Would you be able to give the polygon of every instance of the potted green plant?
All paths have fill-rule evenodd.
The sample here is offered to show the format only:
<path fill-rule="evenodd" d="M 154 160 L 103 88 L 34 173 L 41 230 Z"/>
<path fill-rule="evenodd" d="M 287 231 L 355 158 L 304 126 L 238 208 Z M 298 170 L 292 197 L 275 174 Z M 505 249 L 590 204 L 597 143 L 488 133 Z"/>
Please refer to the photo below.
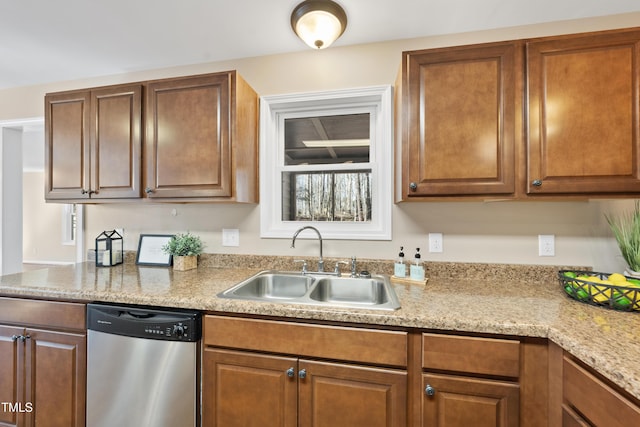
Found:
<path fill-rule="evenodd" d="M 173 256 L 173 270 L 184 271 L 197 268 L 197 257 L 203 252 L 204 244 L 199 237 L 188 232 L 183 234 L 177 234 L 170 239 L 167 244 L 161 248 L 164 252 Z"/>
<path fill-rule="evenodd" d="M 630 269 L 629 273 L 640 276 L 640 202 L 637 201 L 633 211 L 616 217 L 607 215 L 605 217 L 615 237 L 620 250 L 623 257 L 627 263 Z"/>

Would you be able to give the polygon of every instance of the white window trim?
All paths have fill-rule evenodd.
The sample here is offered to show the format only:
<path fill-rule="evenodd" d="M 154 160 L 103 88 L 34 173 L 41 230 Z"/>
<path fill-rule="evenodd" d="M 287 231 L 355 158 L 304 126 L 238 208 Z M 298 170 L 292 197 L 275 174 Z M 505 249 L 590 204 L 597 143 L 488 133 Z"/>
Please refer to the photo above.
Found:
<path fill-rule="evenodd" d="M 262 238 L 290 238 L 296 230 L 305 225 L 313 225 L 321 231 L 323 238 L 330 239 L 357 240 L 392 240 L 393 172 L 393 103 L 392 86 L 380 86 L 312 93 L 263 96 L 260 101 L 260 218 Z M 370 151 L 370 161 L 372 173 L 372 220 L 368 222 L 285 221 L 281 219 L 282 188 L 280 176 L 283 164 L 284 140 L 284 116 L 323 114 L 343 114 L 347 110 L 363 112 L 372 112 L 372 129 Z"/>

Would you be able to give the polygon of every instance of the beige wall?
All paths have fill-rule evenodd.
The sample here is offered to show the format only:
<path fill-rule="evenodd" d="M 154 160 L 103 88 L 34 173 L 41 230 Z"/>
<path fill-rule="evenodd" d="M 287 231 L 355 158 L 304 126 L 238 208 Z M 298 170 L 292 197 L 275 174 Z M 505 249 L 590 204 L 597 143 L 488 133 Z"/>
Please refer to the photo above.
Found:
<path fill-rule="evenodd" d="M 632 208 L 633 201 L 585 202 L 496 202 L 420 203 L 395 205 L 393 211 L 393 241 L 375 242 L 347 241 L 326 241 L 325 249 L 326 256 L 394 258 L 400 245 L 413 249 L 418 246 L 426 252 L 428 232 L 444 232 L 444 254 L 424 254 L 425 260 L 589 265 L 604 271 L 619 270 L 624 266 L 604 221 L 602 214 Z M 636 26 L 640 23 L 640 12 L 609 17 L 398 41 L 356 46 L 336 47 L 321 51 L 307 50 L 295 53 L 179 67 L 13 89 L 0 91 L 0 120 L 42 116 L 44 92 L 89 87 L 123 82 L 235 69 L 262 95 L 266 95 L 367 86 L 393 83 L 399 68 L 402 51 L 409 50 Z M 317 255 L 317 243 L 300 241 L 294 253 L 287 239 L 259 239 L 259 206 L 209 205 L 165 205 L 136 203 L 138 204 L 88 205 L 85 217 L 88 247 L 100 231 L 120 227 L 125 228 L 125 244 L 128 249 L 136 249 L 139 233 L 192 231 L 203 236 L 207 244 L 207 252 L 298 255 L 311 258 Z M 543 258 L 537 256 L 537 234 L 556 234 L 556 256 Z M 221 228 L 240 228 L 239 248 L 222 248 L 221 243 Z"/>
<path fill-rule="evenodd" d="M 32 171 L 23 173 L 23 262 L 43 262 L 48 263 L 55 262 L 66 263 L 75 262 L 76 245 L 62 245 L 62 211 L 63 205 L 57 204 L 48 204 L 44 202 L 44 171 Z"/>

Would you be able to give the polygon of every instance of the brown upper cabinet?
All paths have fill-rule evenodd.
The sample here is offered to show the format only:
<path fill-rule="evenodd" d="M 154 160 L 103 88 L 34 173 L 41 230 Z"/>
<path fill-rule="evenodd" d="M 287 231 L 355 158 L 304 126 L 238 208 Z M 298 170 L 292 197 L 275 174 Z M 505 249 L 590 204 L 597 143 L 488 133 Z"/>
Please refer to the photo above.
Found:
<path fill-rule="evenodd" d="M 511 194 L 515 191 L 516 108 L 519 107 L 516 86 L 522 55 L 521 44 L 512 42 L 407 52 L 403 54 L 401 90 L 397 93 L 402 99 L 396 102 L 402 116 L 398 121 L 402 131 L 402 182 L 398 197 L 402 200 L 427 196 Z"/>
<path fill-rule="evenodd" d="M 528 172 L 527 193 L 631 193 L 640 191 L 640 151 L 638 123 L 640 62 L 640 30 L 632 30 L 535 40 L 527 43 L 528 107 L 529 127 Z"/>
<path fill-rule="evenodd" d="M 640 190 L 640 64 L 640 28 L 505 42 L 405 52 L 396 92 L 396 104 L 398 129 L 397 146 L 399 158 L 397 201 L 424 200 L 446 197 L 532 199 L 541 196 L 567 195 L 592 197 L 616 195 L 637 195 Z"/>
<path fill-rule="evenodd" d="M 45 96 L 45 199 L 52 200 L 110 199 L 139 198 L 141 194 L 141 108 L 142 86 L 137 84 L 51 94 Z"/>
<path fill-rule="evenodd" d="M 221 198 L 239 202 L 257 202 L 258 196 L 257 184 L 258 142 L 257 136 L 258 98 L 254 90 L 235 71 L 222 73 L 149 82 L 146 86 L 145 134 L 145 159 L 146 171 L 145 192 L 148 198 L 193 199 Z"/>
<path fill-rule="evenodd" d="M 49 94 L 45 96 L 46 167 L 46 201 L 98 202 L 108 199 L 146 198 L 158 201 L 230 201 L 254 203 L 258 201 L 258 95 L 235 71 L 159 80 L 126 85 Z"/>

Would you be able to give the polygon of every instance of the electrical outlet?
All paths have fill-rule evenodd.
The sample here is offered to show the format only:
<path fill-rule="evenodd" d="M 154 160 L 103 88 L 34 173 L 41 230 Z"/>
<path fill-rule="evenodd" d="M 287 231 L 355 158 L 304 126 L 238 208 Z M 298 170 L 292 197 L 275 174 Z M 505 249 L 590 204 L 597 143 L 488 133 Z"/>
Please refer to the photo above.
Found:
<path fill-rule="evenodd" d="M 222 229 L 222 246 L 232 247 L 239 247 L 239 229 Z"/>
<path fill-rule="evenodd" d="M 539 256 L 555 256 L 555 235 L 539 235 Z"/>
<path fill-rule="evenodd" d="M 429 252 L 432 253 L 442 253 L 443 251 L 443 234 L 441 233 L 429 233 L 428 237 L 429 241 Z"/>

